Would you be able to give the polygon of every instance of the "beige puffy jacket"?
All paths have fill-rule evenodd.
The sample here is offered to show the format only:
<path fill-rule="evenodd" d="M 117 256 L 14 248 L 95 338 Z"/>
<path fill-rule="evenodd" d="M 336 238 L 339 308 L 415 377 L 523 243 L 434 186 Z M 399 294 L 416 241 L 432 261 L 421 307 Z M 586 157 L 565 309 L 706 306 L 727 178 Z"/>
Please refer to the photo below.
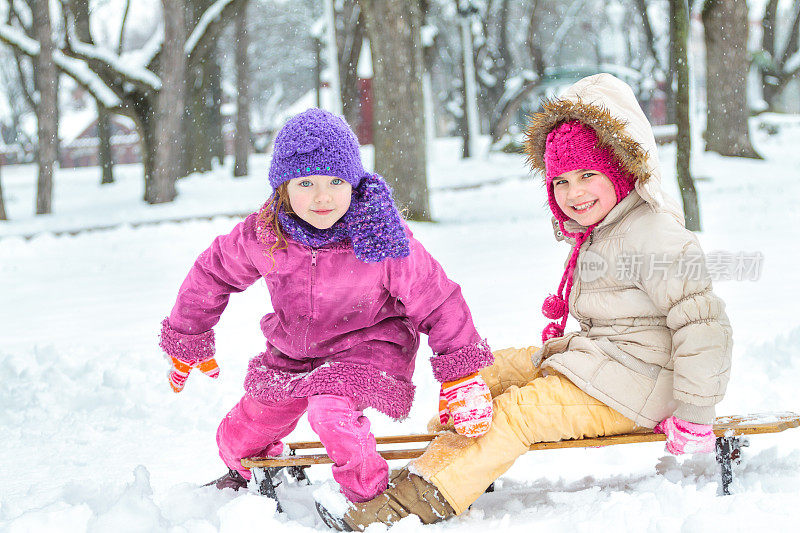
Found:
<path fill-rule="evenodd" d="M 732 333 L 723 302 L 714 294 L 697 237 L 686 229 L 677 202 L 663 195 L 657 149 L 652 129 L 629 86 L 609 74 L 599 74 L 579 81 L 558 98 L 545 103 L 543 112 L 534 116 L 527 134 L 526 150 L 533 169 L 544 170 L 543 153 L 547 133 L 558 123 L 576 119 L 596 130 L 601 145 L 609 146 L 623 166 L 637 178 L 635 190 L 615 207 L 595 229 L 580 251 L 569 301 L 570 314 L 580 322 L 581 331 L 549 340 L 535 356 L 542 366 L 562 373 L 588 394 L 606 403 L 641 426 L 651 427 L 672 414 L 689 422 L 711 424 L 715 416 L 714 406 L 723 398 L 730 373 Z M 571 220 L 565 226 L 568 232 L 586 231 Z M 557 240 L 565 239 L 555 225 Z"/>

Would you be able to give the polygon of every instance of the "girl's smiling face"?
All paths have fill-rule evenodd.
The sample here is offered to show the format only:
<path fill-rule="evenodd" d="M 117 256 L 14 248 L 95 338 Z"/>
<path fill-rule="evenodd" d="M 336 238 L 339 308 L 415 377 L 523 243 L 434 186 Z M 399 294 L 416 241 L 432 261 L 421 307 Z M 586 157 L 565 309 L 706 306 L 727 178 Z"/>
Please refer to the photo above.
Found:
<path fill-rule="evenodd" d="M 318 229 L 327 229 L 334 225 L 345 213 L 349 209 L 352 196 L 352 186 L 342 179 L 334 176 L 313 175 L 289 180 L 287 190 L 292 211 L 301 219 Z"/>
<path fill-rule="evenodd" d="M 578 169 L 561 174 L 553 178 L 552 183 L 554 196 L 557 204 L 566 215 L 585 227 L 598 223 L 608 214 L 617 203 L 617 196 L 613 185 L 606 175 L 598 171 L 586 169 Z"/>

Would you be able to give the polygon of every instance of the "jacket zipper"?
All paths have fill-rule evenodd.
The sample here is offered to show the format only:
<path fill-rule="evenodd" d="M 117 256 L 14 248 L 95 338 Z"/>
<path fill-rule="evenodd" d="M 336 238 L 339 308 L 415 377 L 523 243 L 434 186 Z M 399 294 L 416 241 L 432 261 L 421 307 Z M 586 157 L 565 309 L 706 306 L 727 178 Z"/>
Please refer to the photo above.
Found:
<path fill-rule="evenodd" d="M 313 319 L 314 313 L 314 299 L 313 294 L 315 282 L 316 272 L 317 257 L 317 253 L 316 249 L 311 248 L 311 289 L 310 293 L 311 297 L 311 315 Z"/>
<path fill-rule="evenodd" d="M 309 293 L 310 301 L 310 314 L 306 332 L 304 342 L 305 354 L 308 358 L 309 343 L 308 345 L 308 338 L 311 326 L 314 316 L 314 289 L 316 273 L 317 255 L 317 250 L 311 247 L 311 264 L 310 287 Z"/>

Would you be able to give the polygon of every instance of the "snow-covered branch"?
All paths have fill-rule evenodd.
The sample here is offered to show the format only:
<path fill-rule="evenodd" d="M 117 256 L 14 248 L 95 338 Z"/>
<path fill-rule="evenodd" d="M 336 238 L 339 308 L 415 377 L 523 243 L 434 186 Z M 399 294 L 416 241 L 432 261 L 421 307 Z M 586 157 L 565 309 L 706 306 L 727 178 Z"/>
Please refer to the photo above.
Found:
<path fill-rule="evenodd" d="M 83 60 L 66 56 L 63 52 L 56 50 L 53 55 L 53 59 L 55 63 L 63 72 L 71 77 L 82 86 L 86 88 L 105 108 L 111 109 L 121 106 L 122 102 L 116 94 Z"/>
<path fill-rule="evenodd" d="M 124 63 L 132 65 L 138 68 L 148 68 L 151 64 L 162 48 L 164 36 L 163 22 L 161 22 L 149 40 L 141 48 L 126 52 L 120 55 L 120 60 Z"/>
<path fill-rule="evenodd" d="M 236 0 L 218 0 L 206 10 L 200 18 L 198 23 L 185 43 L 184 50 L 186 56 L 191 56 L 198 43 L 203 37 L 212 23 L 219 18 L 225 8 Z"/>
<path fill-rule="evenodd" d="M 545 57 L 556 58 L 558 55 L 558 50 L 562 45 L 563 40 L 565 39 L 572 28 L 579 20 L 578 14 L 584 9 L 585 4 L 585 0 L 581 0 L 572 3 L 569 7 L 566 14 L 562 17 L 560 26 L 557 28 L 552 40 L 545 53 Z"/>
<path fill-rule="evenodd" d="M 40 48 L 39 43 L 33 39 L 27 36 L 24 32 L 17 28 L 4 24 L 0 24 L 0 40 L 11 46 L 16 48 L 25 54 L 31 56 L 35 56 L 39 54 Z"/>
<path fill-rule="evenodd" d="M 126 78 L 126 81 L 142 84 L 153 90 L 159 90 L 161 87 L 161 80 L 156 74 L 146 68 L 135 65 L 121 60 L 119 56 L 110 50 L 94 45 L 81 42 L 75 39 L 71 39 L 69 45 L 76 55 L 83 59 L 92 59 L 101 61 L 106 64 L 114 71 Z"/>
<path fill-rule="evenodd" d="M 89 68 L 85 61 L 68 57 L 60 51 L 56 50 L 53 55 L 53 60 L 61 71 L 71 77 L 100 101 L 106 108 L 115 108 L 122 104 L 120 99 L 96 73 Z M 17 28 L 4 24 L 0 24 L 0 40 L 31 57 L 37 57 L 40 52 L 40 46 L 37 41 L 29 37 Z"/>
<path fill-rule="evenodd" d="M 800 51 L 797 51 L 787 60 L 784 66 L 784 71 L 788 74 L 792 76 L 800 72 Z"/>

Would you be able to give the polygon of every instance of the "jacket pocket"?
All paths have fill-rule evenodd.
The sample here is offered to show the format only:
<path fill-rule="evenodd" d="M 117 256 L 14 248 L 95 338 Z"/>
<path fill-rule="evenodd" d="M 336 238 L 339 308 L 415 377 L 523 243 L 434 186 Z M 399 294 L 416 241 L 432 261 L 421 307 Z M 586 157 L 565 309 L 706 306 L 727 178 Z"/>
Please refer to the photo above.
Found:
<path fill-rule="evenodd" d="M 568 350 L 569 344 L 572 338 L 580 334 L 576 332 L 572 332 L 564 336 L 551 339 L 545 342 L 542 347 L 533 354 L 532 361 L 535 367 L 539 367 L 549 356 L 559 353 L 562 353 Z"/>
<path fill-rule="evenodd" d="M 607 338 L 598 338 L 594 340 L 599 348 L 609 357 L 630 370 L 655 381 L 663 368 L 659 365 L 643 361 L 623 351 Z"/>

